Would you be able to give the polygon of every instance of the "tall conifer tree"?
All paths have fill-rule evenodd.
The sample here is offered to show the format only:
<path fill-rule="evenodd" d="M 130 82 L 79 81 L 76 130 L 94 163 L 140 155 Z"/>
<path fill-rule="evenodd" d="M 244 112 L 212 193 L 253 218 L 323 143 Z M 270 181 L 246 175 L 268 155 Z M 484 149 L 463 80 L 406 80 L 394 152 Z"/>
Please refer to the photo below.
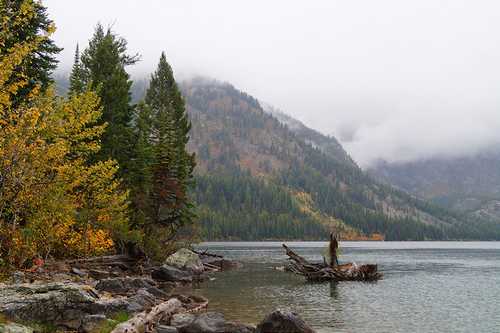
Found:
<path fill-rule="evenodd" d="M 70 85 L 69 90 L 70 95 L 75 94 L 84 93 L 87 83 L 86 75 L 85 70 L 81 62 L 80 57 L 79 47 L 77 43 L 74 59 L 74 62 L 70 76 L 69 80 Z"/>
<path fill-rule="evenodd" d="M 189 187 L 193 181 L 193 172 L 195 165 L 195 156 L 187 151 L 187 144 L 189 140 L 189 132 L 191 125 L 186 112 L 185 104 L 174 78 L 173 73 L 164 53 L 162 53 L 156 72 L 152 75 L 149 88 L 146 94 L 145 102 L 151 108 L 152 116 L 152 139 L 154 156 L 151 168 L 152 176 L 151 200 L 152 204 L 152 221 L 157 224 L 169 227 L 174 232 L 178 227 L 190 223 L 194 219 L 193 205 L 188 193 Z"/>
<path fill-rule="evenodd" d="M 116 35 L 109 29 L 105 32 L 102 26 L 98 24 L 88 47 L 83 53 L 81 59 L 88 77 L 90 87 L 98 92 L 103 110 L 102 121 L 107 123 L 106 131 L 102 139 L 102 147 L 98 158 L 105 160 L 109 158 L 116 159 L 119 163 L 122 175 L 127 175 L 134 141 L 131 123 L 134 108 L 130 105 L 131 99 L 130 89 L 132 82 L 125 69 L 127 65 L 132 65 L 138 61 L 138 55 L 131 56 L 127 54 L 127 44 L 126 40 Z"/>

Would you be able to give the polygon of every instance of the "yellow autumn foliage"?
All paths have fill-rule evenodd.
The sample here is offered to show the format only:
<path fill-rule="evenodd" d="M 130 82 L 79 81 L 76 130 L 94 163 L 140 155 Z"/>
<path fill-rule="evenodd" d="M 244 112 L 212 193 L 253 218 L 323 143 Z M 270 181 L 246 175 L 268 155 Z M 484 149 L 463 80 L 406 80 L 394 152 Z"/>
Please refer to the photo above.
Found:
<path fill-rule="evenodd" d="M 50 90 L 41 94 L 38 89 L 34 89 L 23 104 L 15 107 L 13 101 L 17 91 L 26 85 L 28 79 L 16 70 L 26 56 L 36 48 L 44 36 L 20 43 L 9 49 L 4 48 L 5 40 L 17 25 L 23 24 L 23 20 L 34 14 L 32 9 L 27 1 L 20 15 L 16 16 L 15 23 L 5 16 L 1 17 L 0 48 L 0 259 L 3 264 L 18 266 L 27 266 L 34 257 L 60 257 L 98 255 L 111 251 L 128 234 L 127 201 L 128 192 L 123 191 L 116 174 L 118 167 L 115 161 L 91 162 L 93 154 L 100 149 L 99 140 L 106 126 L 96 124 L 101 115 L 98 96 L 90 91 L 67 99 L 58 97 Z"/>

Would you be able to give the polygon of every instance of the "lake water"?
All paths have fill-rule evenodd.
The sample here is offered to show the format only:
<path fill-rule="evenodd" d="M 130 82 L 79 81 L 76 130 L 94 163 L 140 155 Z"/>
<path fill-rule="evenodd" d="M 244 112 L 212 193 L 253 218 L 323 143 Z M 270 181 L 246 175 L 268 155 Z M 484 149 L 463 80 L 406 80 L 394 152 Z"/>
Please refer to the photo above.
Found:
<path fill-rule="evenodd" d="M 243 262 L 243 268 L 214 275 L 215 279 L 202 284 L 194 291 L 210 299 L 209 309 L 223 312 L 227 318 L 255 324 L 276 308 L 289 309 L 299 313 L 304 320 L 320 332 L 500 332 L 500 242 L 341 242 L 340 262 L 377 263 L 384 274 L 383 280 L 373 283 L 354 282 L 326 283 L 306 283 L 302 277 L 276 270 L 275 266 L 283 266 L 287 259 L 279 242 L 215 242 L 202 244 L 198 247 Z M 287 242 L 290 247 L 308 259 L 320 261 L 322 251 L 326 244 L 322 242 Z"/>

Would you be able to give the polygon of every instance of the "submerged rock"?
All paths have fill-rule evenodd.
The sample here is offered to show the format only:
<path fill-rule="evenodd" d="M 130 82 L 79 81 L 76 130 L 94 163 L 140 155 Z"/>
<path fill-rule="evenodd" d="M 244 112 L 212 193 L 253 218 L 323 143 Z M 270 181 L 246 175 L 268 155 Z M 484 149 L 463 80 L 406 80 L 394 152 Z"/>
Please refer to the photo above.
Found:
<path fill-rule="evenodd" d="M 256 333 L 314 333 L 315 331 L 300 318 L 299 315 L 293 312 L 289 311 L 276 310 L 270 314 L 257 326 Z"/>
<path fill-rule="evenodd" d="M 223 333 L 227 332 L 236 333 L 252 333 L 256 331 L 254 327 L 234 322 L 226 321 L 223 314 L 216 312 L 207 312 L 197 315 L 186 313 L 176 314 L 171 318 L 170 326 L 176 327 L 179 333 Z"/>
<path fill-rule="evenodd" d="M 164 264 L 183 270 L 187 270 L 195 274 L 200 274 L 204 271 L 204 267 L 199 255 L 186 248 L 182 248 L 170 256 L 165 260 Z"/>

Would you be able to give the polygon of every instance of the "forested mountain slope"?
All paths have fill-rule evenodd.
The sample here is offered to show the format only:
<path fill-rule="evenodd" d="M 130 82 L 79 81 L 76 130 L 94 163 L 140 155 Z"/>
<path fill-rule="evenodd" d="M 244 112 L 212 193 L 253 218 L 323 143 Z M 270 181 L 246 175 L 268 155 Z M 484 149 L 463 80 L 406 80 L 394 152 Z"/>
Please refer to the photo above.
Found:
<path fill-rule="evenodd" d="M 491 150 L 481 152 L 469 157 L 449 158 L 436 158 L 404 163 L 381 163 L 369 170 L 371 174 L 383 181 L 403 189 L 408 192 L 432 201 L 437 204 L 460 213 L 500 222 L 500 150 Z"/>
<path fill-rule="evenodd" d="M 199 205 L 199 216 L 207 239 L 276 239 L 281 238 L 314 239 L 325 238 L 327 230 L 333 227 L 343 232 L 346 238 L 381 237 L 388 239 L 444 239 L 487 238 L 489 225 L 473 223 L 452 215 L 443 209 L 428 204 L 392 187 L 379 184 L 361 170 L 350 158 L 334 138 L 329 138 L 298 123 L 290 127 L 291 117 L 285 121 L 284 116 L 279 116 L 280 120 L 264 110 L 256 99 L 235 89 L 231 85 L 203 79 L 195 79 L 182 85 L 192 123 L 190 149 L 197 153 L 197 185 L 194 194 Z"/>

